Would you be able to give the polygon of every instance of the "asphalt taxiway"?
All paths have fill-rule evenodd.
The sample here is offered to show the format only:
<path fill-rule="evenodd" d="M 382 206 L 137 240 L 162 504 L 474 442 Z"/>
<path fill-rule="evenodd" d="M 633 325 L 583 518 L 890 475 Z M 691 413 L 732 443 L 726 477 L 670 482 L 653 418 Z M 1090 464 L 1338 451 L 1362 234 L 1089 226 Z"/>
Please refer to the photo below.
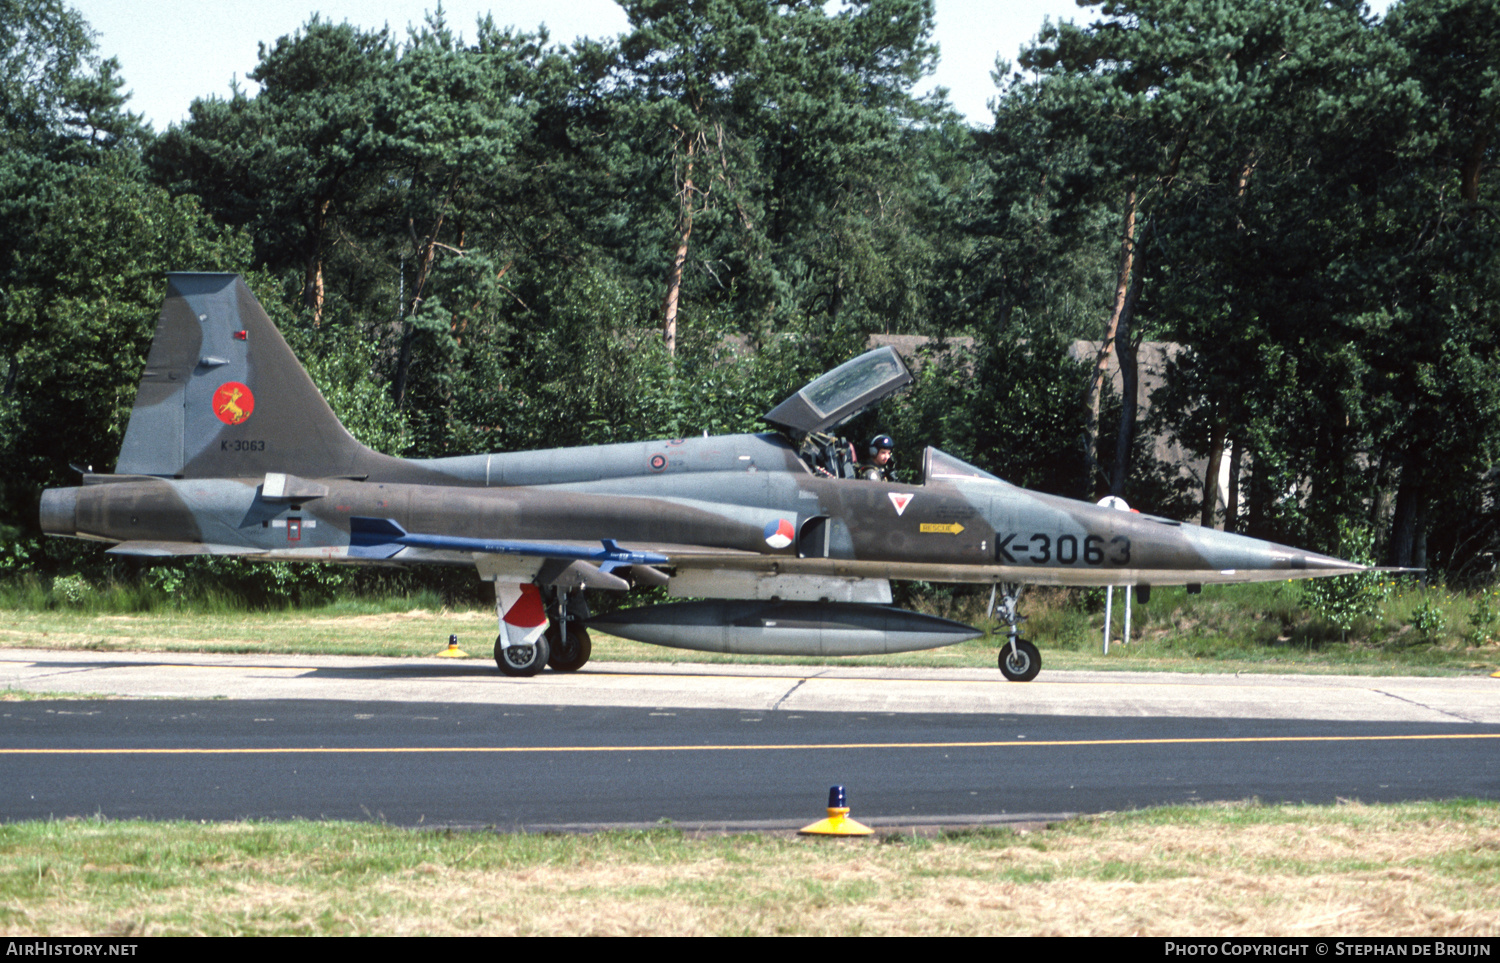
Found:
<path fill-rule="evenodd" d="M 858 816 L 876 825 L 1001 823 L 1166 803 L 1234 799 L 1302 801 L 1500 798 L 1500 679 L 1048 672 L 1032 684 L 1005 683 L 995 671 L 593 662 L 580 673 L 512 681 L 480 661 L 0 650 L 0 687 L 72 697 L 0 703 L 0 819 L 85 815 L 188 819 L 303 818 L 381 819 L 402 824 L 544 828 L 671 823 L 712 828 L 790 827 L 817 817 L 829 784 L 846 784 Z"/>

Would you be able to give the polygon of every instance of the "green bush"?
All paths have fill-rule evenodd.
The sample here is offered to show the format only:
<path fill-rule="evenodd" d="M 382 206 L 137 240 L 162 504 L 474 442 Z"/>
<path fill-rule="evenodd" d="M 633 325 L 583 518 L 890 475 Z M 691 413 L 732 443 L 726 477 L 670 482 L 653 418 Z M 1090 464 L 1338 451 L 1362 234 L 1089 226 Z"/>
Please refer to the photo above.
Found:
<path fill-rule="evenodd" d="M 1344 636 L 1360 617 L 1375 614 L 1389 594 L 1391 584 L 1376 572 L 1310 579 L 1302 584 L 1303 604 L 1339 629 Z M 1340 537 L 1337 551 L 1340 557 L 1363 564 L 1373 564 L 1373 531 L 1341 520 L 1339 524 Z"/>
<path fill-rule="evenodd" d="M 1421 605 L 1412 614 L 1412 624 L 1424 641 L 1430 642 L 1435 641 L 1447 628 L 1447 617 L 1443 610 L 1430 599 L 1424 599 Z"/>
<path fill-rule="evenodd" d="M 1500 610 L 1496 604 L 1496 591 L 1492 589 L 1483 589 L 1474 597 L 1469 615 L 1470 629 L 1470 641 L 1476 645 L 1483 645 L 1500 639 Z"/>
<path fill-rule="evenodd" d="M 87 602 L 92 590 L 90 584 L 80 575 L 74 574 L 59 577 L 53 580 L 52 591 L 53 599 L 58 603 L 73 607 L 81 606 Z"/>

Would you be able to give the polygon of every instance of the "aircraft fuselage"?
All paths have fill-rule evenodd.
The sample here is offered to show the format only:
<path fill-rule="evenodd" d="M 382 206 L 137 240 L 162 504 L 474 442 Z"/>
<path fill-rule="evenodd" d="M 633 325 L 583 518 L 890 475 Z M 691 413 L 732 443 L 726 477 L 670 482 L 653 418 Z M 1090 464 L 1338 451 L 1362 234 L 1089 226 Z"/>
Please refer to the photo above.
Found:
<path fill-rule="evenodd" d="M 595 543 L 603 532 L 625 546 L 682 546 L 734 569 L 735 557 L 785 560 L 784 571 L 982 582 L 1005 580 L 1083 584 L 1202 581 L 1206 570 L 1284 578 L 1319 564 L 1320 556 L 1231 534 L 1028 491 L 999 481 L 974 478 L 910 485 L 817 477 L 774 435 L 692 439 L 412 462 L 423 482 L 295 478 L 279 487 L 267 477 L 180 479 L 93 475 L 82 488 L 49 490 L 42 510 L 47 532 L 121 543 L 138 554 L 177 554 L 189 543 L 208 553 L 244 553 L 292 559 L 347 560 L 351 517 L 389 517 L 410 531 L 451 536 Z M 469 554 L 424 552 L 409 560 L 473 564 Z M 506 484 L 546 473 L 566 480 L 549 484 Z"/>

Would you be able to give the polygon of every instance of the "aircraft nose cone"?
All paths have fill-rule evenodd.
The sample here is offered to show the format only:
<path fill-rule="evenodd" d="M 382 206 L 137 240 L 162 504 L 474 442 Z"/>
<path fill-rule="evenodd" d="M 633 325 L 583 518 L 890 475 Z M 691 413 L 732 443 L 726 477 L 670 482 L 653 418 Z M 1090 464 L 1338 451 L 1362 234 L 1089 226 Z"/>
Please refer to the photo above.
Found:
<path fill-rule="evenodd" d="M 1364 570 L 1368 567 L 1363 564 L 1273 543 L 1262 543 L 1269 558 L 1269 562 L 1265 567 L 1275 571 L 1285 571 L 1301 575 L 1342 574 L 1356 573 Z"/>
<path fill-rule="evenodd" d="M 1301 553 L 1293 558 L 1291 567 L 1314 572 L 1320 571 L 1344 573 L 1363 571 L 1367 566 L 1362 564 L 1341 559 L 1334 557 L 1312 553 Z"/>
<path fill-rule="evenodd" d="M 1210 566 L 1222 570 L 1284 572 L 1290 577 L 1355 573 L 1367 569 L 1362 564 L 1263 540 L 1194 526 L 1185 529 L 1185 535 L 1194 544 Z"/>

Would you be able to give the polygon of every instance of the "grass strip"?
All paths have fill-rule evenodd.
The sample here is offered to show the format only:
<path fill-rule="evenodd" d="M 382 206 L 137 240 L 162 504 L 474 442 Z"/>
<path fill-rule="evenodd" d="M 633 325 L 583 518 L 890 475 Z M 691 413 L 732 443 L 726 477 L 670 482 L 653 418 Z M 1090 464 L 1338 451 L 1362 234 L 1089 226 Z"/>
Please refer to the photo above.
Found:
<path fill-rule="evenodd" d="M 296 822 L 201 824 L 77 820 L 0 825 L 0 929 L 11 936 L 90 935 L 875 935 L 982 934 L 1083 935 L 1492 936 L 1500 927 L 1500 803 L 1457 801 L 1392 805 L 1268 806 L 1250 803 L 1155 809 L 1075 820 L 1029 831 L 987 829 L 933 834 L 887 831 L 869 839 L 814 839 L 782 834 L 690 834 L 672 829 L 568 835 L 405 829 L 381 825 Z"/>

